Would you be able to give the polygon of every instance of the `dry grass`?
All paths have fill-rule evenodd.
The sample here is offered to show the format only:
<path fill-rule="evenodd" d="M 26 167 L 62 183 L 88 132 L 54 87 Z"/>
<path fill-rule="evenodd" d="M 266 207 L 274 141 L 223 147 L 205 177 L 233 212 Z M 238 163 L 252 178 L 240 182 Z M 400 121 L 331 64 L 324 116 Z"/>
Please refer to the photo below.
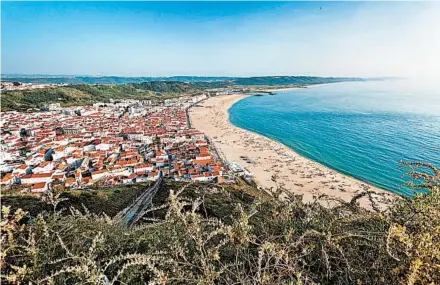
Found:
<path fill-rule="evenodd" d="M 301 201 L 301 197 L 287 194 L 284 200 L 256 200 L 245 205 L 241 201 L 233 204 L 228 218 L 207 216 L 205 199 L 181 195 L 186 190 L 179 188 L 169 192 L 168 199 L 164 205 L 150 209 L 150 214 L 161 211 L 165 213 L 134 228 L 128 228 L 115 218 L 72 210 L 68 215 L 56 211 L 43 213 L 26 224 L 20 223 L 27 214 L 19 210 L 13 213 L 7 208 L 3 208 L 2 235 L 2 281 L 12 284 L 440 284 L 440 189 L 438 172 L 429 170 L 427 176 L 419 174 L 424 165 L 408 164 L 414 170 L 409 174 L 416 178 L 423 177 L 430 190 L 428 195 L 419 195 L 412 199 L 402 199 L 385 212 L 367 211 L 359 207 L 356 202 L 344 203 L 330 209 L 322 206 L 319 200 L 306 204 Z M 221 189 L 202 186 L 201 192 L 223 195 Z"/>

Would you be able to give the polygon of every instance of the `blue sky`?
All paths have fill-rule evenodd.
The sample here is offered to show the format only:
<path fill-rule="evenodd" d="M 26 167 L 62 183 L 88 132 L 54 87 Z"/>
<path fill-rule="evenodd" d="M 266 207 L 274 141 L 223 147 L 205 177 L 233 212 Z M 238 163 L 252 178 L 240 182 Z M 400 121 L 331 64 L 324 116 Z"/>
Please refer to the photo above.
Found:
<path fill-rule="evenodd" d="M 197 75 L 216 76 L 297 75 L 344 76 L 440 76 L 439 66 L 440 34 L 440 3 L 366 2 L 7 2 L 1 1 L 2 29 L 2 73 L 45 74 L 70 74 L 144 76 Z"/>

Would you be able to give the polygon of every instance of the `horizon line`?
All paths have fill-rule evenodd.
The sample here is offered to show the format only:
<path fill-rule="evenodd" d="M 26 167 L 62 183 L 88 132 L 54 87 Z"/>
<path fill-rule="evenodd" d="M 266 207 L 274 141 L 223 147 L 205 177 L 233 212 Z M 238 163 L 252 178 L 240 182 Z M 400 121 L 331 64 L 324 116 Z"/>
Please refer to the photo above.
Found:
<path fill-rule="evenodd" d="M 218 78 L 232 78 L 230 79 L 239 78 L 247 78 L 270 77 L 308 77 L 331 78 L 350 78 L 367 79 L 390 78 L 405 78 L 407 77 L 395 76 L 335 76 L 305 75 L 258 75 L 250 76 L 216 75 L 180 75 L 158 76 L 152 76 L 140 75 L 138 76 L 134 75 L 130 76 L 120 75 L 99 75 L 77 74 L 58 74 L 20 73 L 1 73 L 0 76 L 3 77 L 8 77 L 33 76 L 56 77 L 89 77 L 102 78 L 106 77 L 139 78 L 162 78 L 185 77 L 190 77 L 201 78 L 205 77 Z"/>

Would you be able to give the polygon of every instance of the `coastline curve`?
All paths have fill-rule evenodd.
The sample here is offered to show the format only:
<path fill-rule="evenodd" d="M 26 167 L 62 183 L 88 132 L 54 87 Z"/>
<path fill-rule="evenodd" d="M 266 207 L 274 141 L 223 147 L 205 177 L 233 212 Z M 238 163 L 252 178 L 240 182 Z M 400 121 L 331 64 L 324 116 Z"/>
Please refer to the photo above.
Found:
<path fill-rule="evenodd" d="M 340 172 L 304 156 L 279 141 L 258 133 L 235 126 L 230 120 L 229 109 L 241 100 L 250 96 L 237 94 L 212 97 L 192 108 L 189 113 L 195 128 L 205 133 L 214 145 L 224 153 L 228 161 L 234 161 L 244 166 L 252 172 L 257 183 L 266 189 L 275 188 L 280 185 L 296 194 L 302 194 L 305 201 L 311 201 L 315 197 L 323 194 L 346 201 L 350 201 L 352 197 L 366 190 L 375 192 L 384 196 L 384 200 L 391 200 L 395 198 L 394 194 L 367 183 L 356 178 Z M 250 164 L 241 158 L 247 157 Z M 361 204 L 365 204 L 369 201 L 360 201 Z M 276 177 L 276 182 L 271 178 Z"/>

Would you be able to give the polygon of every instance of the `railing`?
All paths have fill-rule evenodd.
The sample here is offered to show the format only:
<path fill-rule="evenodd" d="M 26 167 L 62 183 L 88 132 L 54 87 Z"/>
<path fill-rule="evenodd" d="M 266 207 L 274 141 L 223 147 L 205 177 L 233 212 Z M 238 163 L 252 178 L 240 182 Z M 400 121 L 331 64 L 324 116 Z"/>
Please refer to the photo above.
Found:
<path fill-rule="evenodd" d="M 189 109 L 190 109 L 200 103 L 208 99 L 210 97 L 205 97 L 207 98 L 204 98 L 194 103 L 193 103 L 187 107 L 185 109 L 186 116 L 187 122 L 187 126 L 190 130 L 192 128 L 192 124 L 191 119 L 189 115 Z"/>
<path fill-rule="evenodd" d="M 192 128 L 192 124 L 191 119 L 189 115 L 189 108 L 193 106 L 191 106 L 186 108 L 185 109 L 187 124 L 188 129 L 191 129 Z"/>
<path fill-rule="evenodd" d="M 229 163 L 227 159 L 226 156 L 221 150 L 217 148 L 213 142 L 209 137 L 205 135 L 208 143 L 213 151 L 218 160 L 220 160 L 226 167 Z M 207 97 L 203 99 L 192 104 L 186 108 L 185 109 L 187 120 L 187 122 L 188 128 L 192 128 L 192 124 L 191 119 L 189 115 L 189 109 L 206 100 L 210 98 L 211 97 Z"/>
<path fill-rule="evenodd" d="M 226 157 L 222 151 L 216 147 L 215 143 L 207 136 L 206 137 L 207 143 L 209 144 L 211 149 L 216 157 L 216 159 L 220 161 L 226 166 L 229 164 L 226 158 Z"/>
<path fill-rule="evenodd" d="M 145 212 L 150 205 L 154 197 L 159 189 L 161 184 L 163 180 L 163 176 L 161 172 L 159 178 L 154 185 L 145 190 L 133 203 L 123 210 L 118 214 L 126 225 L 130 226 L 134 225 L 145 213 Z"/>

